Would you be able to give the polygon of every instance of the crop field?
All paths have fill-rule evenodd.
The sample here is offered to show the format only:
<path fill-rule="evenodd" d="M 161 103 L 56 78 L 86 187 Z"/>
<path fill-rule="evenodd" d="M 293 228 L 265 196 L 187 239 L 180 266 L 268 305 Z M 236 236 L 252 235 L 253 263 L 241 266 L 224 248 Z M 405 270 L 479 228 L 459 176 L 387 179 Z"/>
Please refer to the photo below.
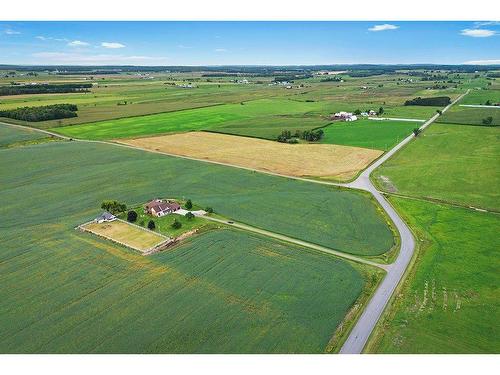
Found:
<path fill-rule="evenodd" d="M 96 223 L 89 223 L 81 227 L 82 228 L 97 235 L 104 237 L 123 244 L 136 250 L 144 251 L 164 241 L 166 238 L 153 232 L 140 229 L 123 221 L 116 220 L 112 222 Z"/>
<path fill-rule="evenodd" d="M 20 129 L 8 126 L 0 125 L 0 147 L 4 147 L 15 143 L 20 142 L 39 139 L 46 136 L 38 132 L 27 129 Z"/>
<path fill-rule="evenodd" d="M 369 148 L 383 150 L 385 151 L 391 148 L 411 133 L 414 128 L 423 125 L 419 122 L 384 120 L 375 120 L 362 119 L 352 122 L 335 122 L 328 126 L 323 128 L 324 136 L 321 143 L 336 144 Z"/>
<path fill-rule="evenodd" d="M 488 117 L 492 117 L 492 122 L 489 126 L 500 126 L 500 108 L 478 108 L 468 107 L 454 106 L 452 108 L 437 119 L 437 122 L 442 123 L 446 123 L 468 125 L 482 125 L 484 126 L 482 120 Z"/>
<path fill-rule="evenodd" d="M 123 143 L 151 150 L 213 161 L 286 175 L 299 176 L 310 176 L 332 178 L 339 180 L 348 180 L 352 178 L 374 160 L 382 154 L 378 151 L 360 148 L 335 145 L 305 144 L 288 144 L 271 141 L 204 132 L 191 132 L 181 134 L 124 140 Z"/>
<path fill-rule="evenodd" d="M 393 236 L 384 216 L 379 212 L 377 207 L 366 195 L 353 191 L 346 191 L 322 185 L 276 177 L 228 167 L 213 165 L 115 146 L 81 142 L 54 142 L 33 146 L 1 150 L 0 173 L 6 182 L 1 184 L 5 195 L 3 207 L 7 211 L 18 200 L 16 196 L 25 190 L 38 202 L 47 201 L 80 213 L 80 219 L 67 223 L 73 227 L 93 218 L 100 212 L 98 208 L 104 199 L 116 199 L 124 202 L 129 206 L 137 205 L 159 196 L 189 198 L 201 207 L 213 207 L 216 213 L 255 226 L 343 251 L 361 255 L 378 255 L 390 250 L 394 243 Z M 67 205 L 67 198 L 62 199 L 62 190 L 65 197 L 72 197 L 71 205 Z"/>
<path fill-rule="evenodd" d="M 424 133 L 376 170 L 373 175 L 375 182 L 384 190 L 404 194 L 441 200 L 459 204 L 485 208 L 498 211 L 500 207 L 500 194 L 496 188 L 500 183 L 500 175 L 498 169 L 498 161 L 500 157 L 500 147 L 498 140 L 500 133 L 500 128 L 459 125 L 455 124 L 433 124 Z"/>
<path fill-rule="evenodd" d="M 500 222 L 499 215 L 409 199 L 391 198 L 391 202 L 410 224 L 421 240 L 416 261 L 400 292 L 399 292 L 389 313 L 376 329 L 367 352 L 385 353 L 498 353 L 500 349 L 500 332 L 498 322 L 500 311 L 498 303 L 500 276 L 498 272 L 498 251 L 500 244 L 498 233 Z"/>
<path fill-rule="evenodd" d="M 492 104 L 496 103 L 500 103 L 500 90 L 496 89 L 497 90 L 489 89 L 487 90 L 471 90 L 469 94 L 464 97 L 460 102 L 460 104 L 477 105 L 483 105 L 489 100 Z"/>
<path fill-rule="evenodd" d="M 134 117 L 102 122 L 55 128 L 58 133 L 77 138 L 100 139 L 127 138 L 155 134 L 207 129 L 214 129 L 228 122 L 240 121 L 250 119 L 272 117 L 283 115 L 327 111 L 327 104 L 318 102 L 313 103 L 282 99 L 263 99 L 255 101 L 217 106 L 145 116 Z"/>

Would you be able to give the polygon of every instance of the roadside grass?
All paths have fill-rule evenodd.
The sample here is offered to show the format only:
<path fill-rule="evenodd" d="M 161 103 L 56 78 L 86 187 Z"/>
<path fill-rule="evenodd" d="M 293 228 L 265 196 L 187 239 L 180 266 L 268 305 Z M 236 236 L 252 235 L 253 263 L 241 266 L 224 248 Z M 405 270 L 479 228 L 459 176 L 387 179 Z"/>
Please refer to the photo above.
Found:
<path fill-rule="evenodd" d="M 352 122 L 335 122 L 328 126 L 323 128 L 324 136 L 320 143 L 337 144 L 377 149 L 387 151 L 410 134 L 414 128 L 422 125 L 422 123 L 405 121 L 377 120 L 362 119 Z"/>
<path fill-rule="evenodd" d="M 46 137 L 45 135 L 33 130 L 16 128 L 0 124 L 0 147 L 6 147 L 13 144 L 23 142 L 37 140 Z"/>
<path fill-rule="evenodd" d="M 498 161 L 500 157 L 500 146 L 498 142 L 500 135 L 500 128 L 445 124 L 433 124 L 418 137 L 374 172 L 372 176 L 375 183 L 383 190 L 408 195 L 445 201 L 452 203 L 500 211 L 500 195 L 496 187 L 500 185 L 500 175 L 498 167 Z"/>
<path fill-rule="evenodd" d="M 410 225 L 418 238 L 418 248 L 416 260 L 401 288 L 393 300 L 393 304 L 372 335 L 366 351 L 373 353 L 498 353 L 500 349 L 500 334 L 497 323 L 500 312 L 498 305 L 498 285 L 500 281 L 498 270 L 498 249 L 500 245 L 497 233 L 500 222 L 498 214 L 487 213 L 422 201 L 391 197 L 390 201 Z"/>
<path fill-rule="evenodd" d="M 484 127 L 500 126 L 500 108 L 485 108 L 463 107 L 455 105 L 442 115 L 438 117 L 437 122 L 442 123 L 486 126 Z M 492 117 L 492 123 L 489 125 L 485 125 L 481 122 L 488 117 Z"/>
<path fill-rule="evenodd" d="M 62 134 L 76 138 L 95 139 L 105 139 L 124 138 L 192 130 L 215 129 L 229 122 L 255 119 L 281 115 L 300 114 L 314 112 L 321 113 L 327 110 L 327 103 L 321 102 L 305 102 L 283 99 L 263 99 L 235 104 L 227 104 L 202 108 L 144 116 L 126 118 L 114 120 L 55 128 L 53 130 Z"/>

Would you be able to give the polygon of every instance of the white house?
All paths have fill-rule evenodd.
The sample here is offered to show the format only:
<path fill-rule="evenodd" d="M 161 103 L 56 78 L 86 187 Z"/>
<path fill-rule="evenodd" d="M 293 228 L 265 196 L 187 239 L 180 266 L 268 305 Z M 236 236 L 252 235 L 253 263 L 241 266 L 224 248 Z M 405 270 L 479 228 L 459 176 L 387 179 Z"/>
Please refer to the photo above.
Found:
<path fill-rule="evenodd" d="M 111 222 L 115 220 L 116 220 L 116 216 L 115 216 L 110 213 L 106 211 L 104 212 L 94 220 L 96 223 Z"/>
<path fill-rule="evenodd" d="M 351 115 L 353 116 L 350 116 L 346 118 L 345 117 L 345 121 L 356 121 L 358 119 L 356 115 Z"/>

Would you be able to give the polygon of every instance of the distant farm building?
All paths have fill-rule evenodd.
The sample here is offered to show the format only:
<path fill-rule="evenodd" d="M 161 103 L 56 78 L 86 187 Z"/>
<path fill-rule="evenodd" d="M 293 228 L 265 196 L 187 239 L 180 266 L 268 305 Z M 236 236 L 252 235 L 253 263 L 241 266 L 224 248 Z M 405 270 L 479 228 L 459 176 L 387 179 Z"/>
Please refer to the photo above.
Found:
<path fill-rule="evenodd" d="M 341 111 L 334 114 L 333 117 L 334 120 L 349 121 L 355 121 L 358 119 L 357 116 L 350 112 L 345 112 Z"/>
<path fill-rule="evenodd" d="M 110 213 L 108 212 L 104 212 L 94 220 L 96 223 L 111 222 L 117 219 L 116 218 L 116 217 Z"/>
<path fill-rule="evenodd" d="M 153 216 L 157 217 L 161 217 L 167 215 L 176 211 L 181 208 L 179 204 L 173 201 L 166 201 L 158 199 L 155 199 L 146 204 L 145 208 L 145 212 Z"/>

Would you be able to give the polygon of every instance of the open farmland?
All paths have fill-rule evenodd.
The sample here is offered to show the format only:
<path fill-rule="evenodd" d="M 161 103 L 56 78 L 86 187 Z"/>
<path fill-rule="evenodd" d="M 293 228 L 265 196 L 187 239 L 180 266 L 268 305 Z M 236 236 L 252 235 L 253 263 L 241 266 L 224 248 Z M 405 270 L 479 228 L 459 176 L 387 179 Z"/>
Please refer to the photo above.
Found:
<path fill-rule="evenodd" d="M 133 117 L 101 122 L 55 128 L 54 130 L 62 134 L 76 138 L 97 139 L 127 138 L 155 134 L 178 132 L 194 130 L 200 130 L 215 129 L 229 122 L 258 118 L 278 117 L 282 115 L 298 114 L 315 112 L 318 119 L 320 119 L 319 113 L 328 111 L 328 103 L 316 102 L 304 102 L 282 99 L 264 99 L 242 103 L 222 105 L 146 116 Z"/>
<path fill-rule="evenodd" d="M 202 207 L 212 206 L 217 213 L 244 223 L 347 252 L 362 255 L 378 255 L 390 250 L 395 241 L 384 217 L 373 202 L 364 194 L 306 182 L 276 177 L 233 168 L 214 165 L 129 149 L 124 147 L 82 142 L 55 142 L 32 146 L 2 150 L 0 171 L 5 178 L 16 190 L 9 189 L 7 184 L 1 184 L 9 195 L 4 200 L 3 209 L 8 210 L 16 201 L 16 194 L 24 190 L 37 189 L 36 200 L 55 201 L 58 207 L 70 207 L 81 212 L 81 218 L 68 224 L 75 226 L 93 218 L 99 213 L 98 207 L 104 199 L 116 199 L 124 202 L 129 206 L 137 205 L 157 196 L 188 198 Z M 61 191 L 72 199 L 71 205 L 67 205 L 61 195 Z M 303 205 L 296 202 L 308 202 Z M 297 215 L 288 215 L 293 211 Z"/>
<path fill-rule="evenodd" d="M 116 220 L 111 222 L 97 223 L 89 223 L 82 226 L 83 229 L 90 232 L 140 251 L 145 251 L 162 242 L 165 241 L 166 238 L 151 231 L 144 230 L 123 221 Z"/>
<path fill-rule="evenodd" d="M 324 136 L 321 141 L 323 143 L 363 147 L 382 150 L 386 151 L 410 134 L 414 128 L 422 125 L 422 123 L 418 122 L 383 120 L 377 120 L 362 119 L 352 122 L 335 122 L 328 126 L 323 128 Z"/>
<path fill-rule="evenodd" d="M 368 347 L 368 352 L 385 353 L 498 353 L 500 349 L 500 334 L 498 322 L 500 311 L 498 303 L 499 294 L 498 251 L 500 244 L 498 233 L 500 222 L 500 215 L 409 199 L 391 198 L 391 202 L 413 228 L 420 241 L 417 258 L 413 267 L 396 298 L 390 311 L 375 330 L 374 335 Z"/>
<path fill-rule="evenodd" d="M 492 126 L 500 126 L 500 107 L 496 108 L 479 108 L 455 106 L 448 111 L 444 114 L 438 118 L 437 122 L 442 123 L 469 125 Z M 492 117 L 492 122 L 488 125 L 483 125 L 483 120 L 489 117 Z"/>
<path fill-rule="evenodd" d="M 335 145 L 303 144 L 291 144 L 205 132 L 190 132 L 181 134 L 145 138 L 129 139 L 120 142 L 127 144 L 151 150 L 234 165 L 257 170 L 267 171 L 284 175 L 325 177 L 340 180 L 347 180 L 351 179 L 374 160 L 381 155 L 381 151 Z"/>
<path fill-rule="evenodd" d="M 500 133 L 500 128 L 485 127 L 450 124 L 433 124 L 425 132 L 374 172 L 373 176 L 375 181 L 382 189 L 397 193 L 446 201 L 464 205 L 470 205 L 500 211 L 500 195 L 496 187 L 500 185 L 500 174 L 498 168 L 498 161 L 500 157 L 500 147 L 498 140 Z"/>
<path fill-rule="evenodd" d="M 5 126 L 0 124 L 0 147 L 4 147 L 19 142 L 29 141 L 44 138 L 44 135 L 38 132 L 27 129 L 22 129 L 16 128 L 9 126 Z"/>
<path fill-rule="evenodd" d="M 485 105 L 488 100 L 491 104 L 500 103 L 500 89 L 490 89 L 484 90 L 473 90 L 460 101 L 460 104 L 473 105 Z"/>

